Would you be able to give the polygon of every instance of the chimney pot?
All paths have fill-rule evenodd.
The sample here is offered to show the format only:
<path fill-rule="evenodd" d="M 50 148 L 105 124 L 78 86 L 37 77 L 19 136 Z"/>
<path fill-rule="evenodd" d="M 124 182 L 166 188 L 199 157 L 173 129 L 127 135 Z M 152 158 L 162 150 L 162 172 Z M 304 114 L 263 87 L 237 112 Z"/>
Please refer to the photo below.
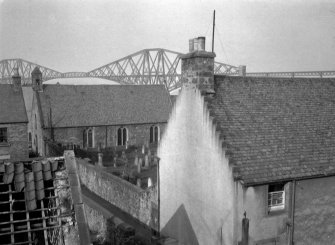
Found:
<path fill-rule="evenodd" d="M 246 66 L 244 65 L 240 65 L 239 68 L 239 76 L 241 76 L 245 77 L 246 75 Z"/>
<path fill-rule="evenodd" d="M 205 51 L 205 42 L 206 38 L 202 36 L 203 37 L 198 37 L 198 50 L 201 51 Z"/>
<path fill-rule="evenodd" d="M 197 45 L 199 45 L 199 41 L 198 38 L 194 38 L 193 40 L 195 41 L 193 41 L 194 45 L 194 51 L 198 51 L 199 50 L 199 46 Z"/>

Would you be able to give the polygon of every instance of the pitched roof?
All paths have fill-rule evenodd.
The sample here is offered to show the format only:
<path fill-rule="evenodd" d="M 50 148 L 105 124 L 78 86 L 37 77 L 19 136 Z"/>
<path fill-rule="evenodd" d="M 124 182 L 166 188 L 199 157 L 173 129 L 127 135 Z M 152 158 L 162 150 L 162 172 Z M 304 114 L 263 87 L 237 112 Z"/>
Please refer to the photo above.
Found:
<path fill-rule="evenodd" d="M 43 92 L 39 92 L 44 123 L 47 128 L 49 124 L 50 107 L 51 111 L 53 127 L 70 127 L 87 126 L 110 125 L 118 125 L 133 124 L 150 123 L 167 122 L 170 111 L 171 103 L 168 93 L 164 86 L 158 85 L 146 85 L 144 86 L 136 85 L 61 85 L 44 85 Z"/>
<path fill-rule="evenodd" d="M 286 180 L 311 176 L 335 175 L 335 79 L 320 79 L 296 78 L 292 79 L 278 78 L 225 77 L 215 76 L 217 87 L 215 98 L 206 98 L 209 108 L 217 123 L 220 132 L 225 140 L 224 145 L 231 161 L 238 166 L 240 178 L 245 185 L 252 185 Z"/>
<path fill-rule="evenodd" d="M 21 122 L 27 123 L 28 121 L 23 97 L 22 90 L 17 91 L 19 92 L 14 92 L 13 85 L 9 84 L 0 84 L 0 124 L 13 123 L 23 123 Z"/>
<path fill-rule="evenodd" d="M 30 86 L 23 86 L 22 89 L 24 99 L 27 115 L 29 117 L 30 117 L 32 109 L 33 93 L 32 87 Z"/>

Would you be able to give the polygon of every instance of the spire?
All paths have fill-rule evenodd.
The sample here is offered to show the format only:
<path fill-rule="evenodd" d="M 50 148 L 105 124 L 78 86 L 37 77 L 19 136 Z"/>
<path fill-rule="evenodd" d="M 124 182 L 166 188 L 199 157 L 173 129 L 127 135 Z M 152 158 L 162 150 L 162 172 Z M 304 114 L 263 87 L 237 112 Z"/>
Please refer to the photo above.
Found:
<path fill-rule="evenodd" d="M 34 92 L 35 91 L 43 91 L 42 80 L 42 73 L 37 65 L 32 72 L 31 74 L 32 80 L 32 84 Z"/>

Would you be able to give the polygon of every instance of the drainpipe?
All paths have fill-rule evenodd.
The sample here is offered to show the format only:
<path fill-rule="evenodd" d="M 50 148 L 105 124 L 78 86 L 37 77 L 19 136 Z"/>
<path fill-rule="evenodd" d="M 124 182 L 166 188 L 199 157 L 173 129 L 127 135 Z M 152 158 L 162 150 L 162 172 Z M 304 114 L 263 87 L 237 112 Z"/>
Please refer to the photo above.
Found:
<path fill-rule="evenodd" d="M 108 130 L 106 125 L 105 130 L 105 150 L 107 147 L 107 143 L 108 143 L 107 139 L 108 135 Z"/>
<path fill-rule="evenodd" d="M 160 159 L 158 157 L 157 166 L 157 183 L 158 205 L 158 236 L 160 239 L 160 175 L 159 168 L 160 164 L 158 163 L 160 163 Z"/>
<path fill-rule="evenodd" d="M 295 198 L 296 184 L 296 180 L 293 180 L 292 193 L 291 211 L 291 226 L 290 239 L 290 243 L 288 244 L 293 245 L 294 243 L 294 221 L 295 205 Z"/>

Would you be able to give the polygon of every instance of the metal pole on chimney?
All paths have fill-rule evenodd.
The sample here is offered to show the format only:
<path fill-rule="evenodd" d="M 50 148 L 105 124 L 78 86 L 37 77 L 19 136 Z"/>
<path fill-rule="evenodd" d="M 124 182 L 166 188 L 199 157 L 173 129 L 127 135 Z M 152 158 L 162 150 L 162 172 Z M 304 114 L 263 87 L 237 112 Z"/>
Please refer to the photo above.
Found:
<path fill-rule="evenodd" d="M 214 39 L 215 25 L 215 11 L 214 9 L 213 16 L 213 24 L 212 39 L 212 52 L 214 52 Z"/>

